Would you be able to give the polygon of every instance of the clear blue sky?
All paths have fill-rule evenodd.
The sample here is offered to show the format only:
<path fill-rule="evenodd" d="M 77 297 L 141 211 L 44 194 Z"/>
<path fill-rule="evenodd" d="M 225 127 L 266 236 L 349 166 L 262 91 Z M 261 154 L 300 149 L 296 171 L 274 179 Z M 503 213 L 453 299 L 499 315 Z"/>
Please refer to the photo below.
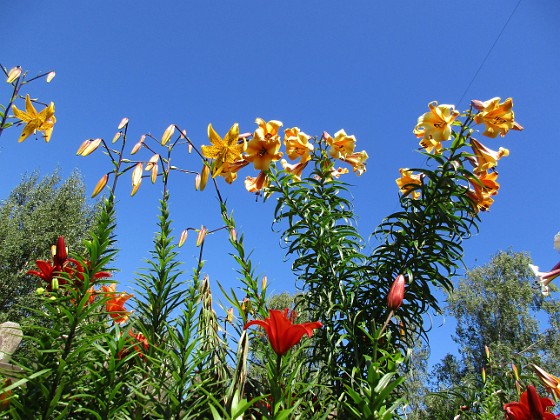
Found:
<path fill-rule="evenodd" d="M 255 117 L 283 120 L 285 127 L 297 126 L 311 135 L 343 128 L 358 138 L 358 150 L 366 149 L 370 156 L 366 173 L 360 179 L 350 174 L 360 231 L 367 238 L 384 216 L 398 210 L 396 180 L 399 168 L 423 164 L 412 129 L 432 99 L 467 109 L 470 100 L 513 97 L 516 118 L 526 130 L 512 133 L 503 139 L 480 139 L 491 148 L 508 147 L 512 154 L 499 163 L 501 190 L 489 214 L 482 214 L 481 232 L 465 243 L 467 266 L 485 263 L 500 249 L 528 250 L 542 270 L 552 268 L 560 256 L 552 247 L 553 235 L 560 230 L 558 176 L 560 126 L 557 122 L 560 66 L 560 4 L 559 0 L 522 1 L 471 85 L 470 83 L 518 1 L 421 2 L 323 1 L 212 1 L 199 2 L 157 1 L 42 2 L 38 0 L 14 2 L 2 9 L 3 46 L 0 62 L 8 68 L 19 64 L 33 73 L 55 70 L 58 74 L 50 86 L 41 81 L 30 85 L 30 92 L 44 101 L 55 101 L 57 122 L 50 145 L 31 138 L 18 145 L 19 128 L 6 131 L 0 140 L 3 175 L 0 187 L 0 198 L 6 197 L 25 171 L 39 170 L 45 175 L 58 166 L 66 176 L 78 166 L 90 192 L 109 164 L 97 153 L 85 159 L 74 156 L 77 148 L 86 138 L 112 138 L 122 117 L 129 117 L 130 145 L 146 131 L 159 137 L 170 123 L 181 125 L 196 144 L 208 144 L 206 129 L 210 121 L 221 135 L 236 121 L 242 131 L 253 131 Z M 241 179 L 233 187 L 221 187 L 251 250 L 259 274 L 268 274 L 270 289 L 279 292 L 295 288 L 289 263 L 284 263 L 278 235 L 271 232 L 273 203 L 263 203 L 244 191 Z M 144 262 L 154 230 L 159 187 L 145 183 L 133 199 L 121 189 L 119 207 L 120 281 L 127 283 Z M 217 202 L 211 188 L 195 194 L 192 177 L 172 182 L 172 215 L 178 230 L 188 226 L 220 227 Z M 235 265 L 224 249 L 225 235 L 218 235 L 207 242 L 207 268 L 212 280 L 235 287 Z M 434 358 L 449 348 L 452 321 L 432 332 Z M 197 254 L 192 241 L 180 251 L 188 274 Z M 199 170 L 200 162 L 193 155 L 184 159 L 189 169 Z M 0 85 L 0 102 L 7 102 L 8 85 Z"/>

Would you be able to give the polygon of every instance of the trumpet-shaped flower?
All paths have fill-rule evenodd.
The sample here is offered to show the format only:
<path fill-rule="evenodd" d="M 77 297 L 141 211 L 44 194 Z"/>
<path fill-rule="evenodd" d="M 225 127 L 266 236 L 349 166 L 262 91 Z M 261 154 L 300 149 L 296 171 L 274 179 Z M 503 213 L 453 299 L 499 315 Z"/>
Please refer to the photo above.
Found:
<path fill-rule="evenodd" d="M 294 160 L 299 158 L 301 162 L 305 162 L 311 159 L 311 154 L 315 147 L 309 142 L 310 136 L 300 131 L 299 127 L 294 127 L 285 130 L 284 143 L 286 147 L 286 153 L 289 159 Z"/>
<path fill-rule="evenodd" d="M 304 169 L 307 165 L 309 161 L 301 161 L 295 164 L 290 164 L 284 159 L 283 158 L 280 162 L 285 172 L 288 173 L 292 174 L 296 180 L 300 181 L 301 180 L 301 176 Z"/>
<path fill-rule="evenodd" d="M 466 195 L 472 200 L 477 212 L 481 210 L 487 211 L 494 201 L 491 197 L 497 194 L 500 187 L 496 180 L 498 175 L 497 172 L 484 172 L 477 175 L 477 181 L 471 178 L 470 182 L 473 188 L 472 190 L 467 191 Z"/>
<path fill-rule="evenodd" d="M 282 124 L 281 122 L 273 120 L 267 122 L 257 117 L 256 122 L 259 126 L 255 132 L 253 137 L 247 144 L 246 154 L 243 159 L 253 163 L 255 169 L 263 171 L 268 170 L 272 161 L 277 161 L 284 155 L 279 151 L 281 143 L 278 131 Z"/>
<path fill-rule="evenodd" d="M 521 130 L 524 128 L 514 121 L 514 114 L 512 110 L 513 105 L 512 98 L 507 98 L 503 103 L 499 103 L 501 98 L 496 97 L 484 102 L 477 100 L 473 100 L 472 103 L 473 107 L 479 111 L 474 118 L 476 124 L 484 123 L 485 127 L 483 134 L 494 139 L 499 133 L 503 138 L 510 129 Z"/>
<path fill-rule="evenodd" d="M 550 374 L 535 364 L 531 364 L 531 365 L 537 376 L 541 382 L 549 391 L 549 392 L 553 393 L 556 399 L 560 399 L 560 378 Z"/>
<path fill-rule="evenodd" d="M 502 147 L 500 147 L 498 151 L 493 150 L 487 147 L 473 138 L 471 140 L 471 145 L 473 152 L 475 155 L 476 164 L 475 171 L 477 173 L 486 171 L 497 166 L 497 161 L 502 157 L 509 155 L 509 150 Z"/>
<path fill-rule="evenodd" d="M 46 142 L 49 142 L 53 131 L 56 120 L 54 115 L 55 111 L 54 103 L 52 101 L 50 105 L 38 113 L 34 107 L 28 94 L 26 97 L 26 111 L 19 110 L 14 104 L 13 108 L 14 116 L 26 124 L 22 132 L 18 141 L 21 142 L 37 131 L 43 132 L 43 136 Z"/>
<path fill-rule="evenodd" d="M 260 191 L 267 187 L 268 187 L 269 181 L 268 177 L 265 171 L 261 171 L 257 177 L 253 177 L 247 176 L 245 182 L 245 187 L 248 192 L 255 193 Z"/>
<path fill-rule="evenodd" d="M 223 165 L 223 169 L 219 176 L 225 177 L 225 181 L 229 184 L 232 184 L 237 178 L 237 172 L 241 169 L 251 163 L 243 159 L 232 163 L 226 163 Z"/>
<path fill-rule="evenodd" d="M 125 292 L 116 293 L 116 283 L 112 283 L 112 284 L 108 286 L 102 285 L 101 287 L 103 292 L 107 293 L 109 298 L 106 302 L 106 310 L 111 317 L 115 323 L 122 324 L 126 322 L 130 316 L 131 312 L 127 311 L 124 305 L 126 301 L 134 295 L 129 294 Z"/>
<path fill-rule="evenodd" d="M 406 195 L 411 194 L 412 198 L 416 199 L 420 197 L 420 191 L 416 187 L 416 185 L 421 186 L 422 184 L 422 174 L 413 174 L 412 171 L 407 168 L 401 168 L 400 171 L 401 177 L 395 180 L 400 190 L 401 194 Z"/>
<path fill-rule="evenodd" d="M 356 139 L 354 135 L 348 136 L 344 129 L 342 129 L 335 133 L 334 139 L 328 133 L 324 133 L 324 137 L 330 146 L 329 152 L 332 157 L 336 159 L 342 158 L 355 152 L 354 151 L 356 143 Z"/>
<path fill-rule="evenodd" d="M 540 397 L 533 385 L 529 385 L 526 391 L 521 394 L 519 402 L 511 402 L 504 405 L 504 409 L 506 416 L 506 420 L 549 420 L 558 418 L 556 415 L 548 411 L 548 408 L 554 406 L 554 402 L 550 398 L 544 397 Z"/>
<path fill-rule="evenodd" d="M 208 136 L 212 146 L 203 145 L 201 148 L 202 155 L 207 158 L 214 160 L 212 176 L 216 177 L 223 171 L 225 163 L 232 163 L 242 159 L 242 152 L 245 147 L 245 141 L 239 144 L 239 128 L 237 123 L 234 123 L 223 139 L 216 133 L 211 124 L 208 127 Z"/>
<path fill-rule="evenodd" d="M 284 355 L 293 347 L 298 344 L 305 334 L 311 337 L 314 329 L 321 328 L 323 323 L 317 321 L 313 322 L 308 322 L 300 324 L 293 324 L 296 314 L 293 312 L 289 313 L 288 308 L 283 311 L 277 310 L 270 310 L 269 313 L 270 316 L 264 320 L 253 320 L 245 324 L 244 330 L 253 325 L 257 325 L 264 328 L 270 343 L 276 354 L 280 356 Z"/>
<path fill-rule="evenodd" d="M 433 149 L 437 154 L 441 148 L 440 142 L 450 139 L 452 133 L 451 126 L 453 122 L 460 113 L 455 109 L 453 105 L 440 105 L 435 101 L 428 104 L 430 111 L 419 117 L 413 132 L 418 138 L 422 138 L 420 145 L 430 153 Z"/>
<path fill-rule="evenodd" d="M 560 275 L 560 262 L 554 266 L 549 272 L 540 272 L 538 266 L 532 264 L 528 264 L 531 271 L 532 271 L 536 278 L 537 283 L 541 286 L 541 291 L 544 296 L 548 296 L 550 291 L 548 286 L 550 282 L 551 282 Z"/>
<path fill-rule="evenodd" d="M 340 158 L 340 160 L 350 164 L 353 168 L 353 171 L 360 177 L 366 170 L 366 165 L 365 163 L 368 158 L 368 153 L 364 150 L 364 151 L 352 153 Z"/>

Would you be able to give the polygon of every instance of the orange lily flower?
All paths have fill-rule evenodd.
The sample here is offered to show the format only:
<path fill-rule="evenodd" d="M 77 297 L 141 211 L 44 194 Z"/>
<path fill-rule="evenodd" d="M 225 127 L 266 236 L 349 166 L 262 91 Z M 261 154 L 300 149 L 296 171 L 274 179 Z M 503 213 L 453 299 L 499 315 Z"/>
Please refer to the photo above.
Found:
<path fill-rule="evenodd" d="M 334 139 L 327 132 L 323 135 L 327 142 L 331 147 L 329 152 L 332 157 L 336 159 L 342 158 L 353 153 L 355 148 L 356 143 L 356 139 L 354 135 L 348 136 L 344 129 L 342 129 L 335 133 Z"/>
<path fill-rule="evenodd" d="M 477 100 L 473 100 L 472 104 L 474 108 L 480 111 L 474 118 L 475 123 L 479 124 L 484 122 L 486 130 L 482 134 L 495 139 L 499 133 L 502 138 L 504 137 L 510 129 L 521 130 L 524 128 L 514 121 L 514 114 L 512 110 L 513 105 L 512 98 L 507 98 L 503 103 L 499 103 L 501 98 L 496 97 L 484 102 Z"/>
<path fill-rule="evenodd" d="M 481 184 L 482 182 L 482 186 L 477 182 L 473 180 L 469 180 L 474 190 L 467 191 L 466 195 L 471 199 L 476 207 L 477 212 L 481 210 L 487 211 L 493 202 L 494 201 L 491 197 L 497 194 L 499 189 L 499 185 L 496 180 L 498 175 L 497 172 L 485 172 L 476 175 Z"/>
<path fill-rule="evenodd" d="M 248 192 L 255 193 L 260 191 L 268 186 L 269 181 L 266 172 L 261 171 L 257 177 L 253 177 L 247 176 L 245 182 L 245 186 Z"/>
<path fill-rule="evenodd" d="M 222 171 L 219 175 L 225 178 L 225 179 L 228 184 L 232 184 L 237 178 L 237 172 L 241 169 L 249 164 L 249 162 L 245 160 L 240 160 L 230 163 L 224 163 Z"/>
<path fill-rule="evenodd" d="M 455 109 L 453 105 L 438 105 L 437 100 L 429 103 L 430 112 L 428 112 L 419 117 L 413 132 L 417 137 L 423 139 L 419 144 L 428 152 L 434 150 L 437 154 L 441 148 L 440 142 L 450 139 L 452 133 L 451 126 L 453 122 L 460 113 Z"/>
<path fill-rule="evenodd" d="M 106 310 L 111 317 L 115 323 L 122 324 L 126 322 L 130 316 L 131 312 L 127 311 L 124 306 L 125 302 L 133 296 L 125 292 L 116 293 L 116 283 L 112 283 L 112 284 L 108 286 L 102 285 L 102 290 L 110 296 L 110 298 L 106 303 Z"/>
<path fill-rule="evenodd" d="M 303 132 L 302 133 L 298 127 L 294 127 L 286 130 L 285 131 L 284 143 L 286 147 L 286 153 L 290 160 L 295 160 L 299 158 L 301 162 L 305 162 L 311 159 L 311 154 L 315 147 L 308 141 L 311 137 Z"/>
<path fill-rule="evenodd" d="M 45 108 L 39 113 L 37 111 L 34 107 L 30 99 L 29 95 L 26 95 L 26 111 L 19 110 L 14 104 L 13 108 L 14 116 L 26 124 L 18 141 L 18 142 L 22 142 L 29 136 L 37 131 L 41 131 L 46 142 L 49 142 L 53 131 L 56 120 L 54 115 L 55 111 L 54 104 L 52 101 L 49 106 Z"/>
<path fill-rule="evenodd" d="M 272 347 L 276 354 L 280 356 L 284 355 L 293 347 L 298 344 L 305 334 L 311 337 L 314 329 L 321 328 L 322 322 L 308 322 L 300 324 L 292 324 L 296 316 L 296 312 L 289 313 L 288 308 L 283 311 L 277 310 L 269 310 L 270 317 L 260 320 L 253 320 L 245 324 L 244 330 L 253 325 L 257 325 L 264 328 Z"/>
<path fill-rule="evenodd" d="M 282 124 L 280 121 L 273 120 L 266 122 L 260 118 L 256 118 L 256 122 L 259 126 L 255 132 L 253 137 L 247 144 L 246 154 L 243 159 L 253 163 L 255 169 L 263 171 L 268 170 L 272 161 L 277 161 L 284 155 L 279 150 L 281 145 L 280 138 L 278 135 L 278 131 Z"/>
<path fill-rule="evenodd" d="M 407 168 L 401 168 L 400 171 L 401 177 L 395 180 L 401 192 L 401 194 L 406 195 L 411 193 L 413 199 L 419 199 L 421 192 L 415 189 L 414 185 L 422 185 L 422 174 L 414 174 Z"/>
<path fill-rule="evenodd" d="M 501 157 L 509 156 L 509 150 L 502 147 L 500 147 L 498 151 L 493 150 L 487 147 L 473 138 L 471 138 L 471 146 L 474 153 L 476 157 L 476 162 L 475 173 L 487 171 L 487 170 L 497 166 L 497 162 Z"/>
<path fill-rule="evenodd" d="M 361 176 L 366 170 L 366 165 L 365 163 L 368 158 L 368 153 L 364 150 L 363 151 L 350 154 L 340 158 L 340 160 L 349 163 L 353 167 L 353 171 L 357 173 L 357 176 Z"/>
<path fill-rule="evenodd" d="M 296 180 L 300 181 L 301 180 L 301 176 L 304 169 L 307 165 L 309 161 L 301 161 L 295 164 L 290 164 L 284 159 L 283 158 L 280 162 L 285 172 L 292 174 L 294 176 Z"/>
<path fill-rule="evenodd" d="M 556 399 L 560 399 L 560 378 L 550 374 L 535 364 L 531 364 L 532 367 L 543 385 L 553 394 Z"/>

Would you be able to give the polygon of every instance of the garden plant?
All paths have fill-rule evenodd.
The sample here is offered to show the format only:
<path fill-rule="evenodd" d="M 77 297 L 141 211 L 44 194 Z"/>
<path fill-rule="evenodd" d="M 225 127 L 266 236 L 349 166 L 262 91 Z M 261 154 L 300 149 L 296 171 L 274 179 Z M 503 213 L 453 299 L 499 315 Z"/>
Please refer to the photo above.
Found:
<path fill-rule="evenodd" d="M 182 125 L 170 124 L 159 137 L 148 133 L 132 140 L 128 131 L 133 122 L 125 118 L 116 127 L 102 127 L 76 148 L 78 156 L 94 160 L 100 177 L 91 196 L 102 198 L 86 237 L 78 247 L 69 247 L 62 232 L 52 244 L 51 258 L 30 261 L 28 273 L 37 283 L 38 305 L 28 309 L 38 322 L 24 327 L 25 352 L 15 353 L 12 362 L 22 370 L 8 376 L 0 371 L 0 416 L 17 419 L 109 418 L 214 419 L 315 419 L 352 418 L 385 419 L 405 417 L 407 374 L 416 342 L 427 339 L 426 313 L 443 310 L 437 291 L 453 292 L 452 279 L 463 266 L 463 242 L 479 229 L 481 220 L 499 194 L 497 163 L 510 152 L 496 141 L 523 128 L 514 117 L 512 98 L 474 99 L 466 110 L 432 101 L 411 126 L 411 138 L 416 137 L 426 165 L 414 168 L 402 167 L 396 183 L 399 210 L 386 216 L 370 233 L 369 241 L 358 231 L 351 196 L 350 176 L 371 176 L 366 170 L 368 152 L 357 149 L 358 139 L 344 131 L 307 134 L 301 123 L 256 118 L 255 126 L 233 125 L 223 134 L 208 123 L 208 139 L 191 139 Z M 557 419 L 550 409 L 560 394 L 560 380 L 537 365 L 497 367 L 487 350 L 487 363 L 480 376 L 465 384 L 464 404 L 454 407 L 457 418 Z M 297 291 L 292 307 L 272 308 L 267 276 L 257 275 L 244 239 L 253 232 L 241 232 L 227 199 L 228 188 L 242 173 L 249 201 L 252 193 L 275 204 L 270 220 L 292 265 Z M 118 199 L 123 194 L 135 195 L 139 188 L 157 188 L 161 193 L 149 260 L 134 280 L 134 293 L 123 292 L 116 278 Z M 32 99 L 30 82 L 53 79 L 54 71 L 33 77 L 20 67 L 2 68 L 12 92 L 0 109 L 0 130 L 21 130 L 20 142 L 34 136 L 56 142 L 56 105 Z M 219 226 L 175 227 L 171 180 L 197 197 L 212 196 L 223 223 Z M 230 247 L 227 257 L 237 275 L 237 287 L 227 289 L 207 275 L 204 248 L 209 241 L 226 241 Z M 198 262 L 186 269 L 177 249 L 183 245 L 198 249 Z M 534 269 L 544 293 L 560 271 L 558 264 L 548 273 Z M 216 305 L 217 300 L 228 302 L 227 306 Z"/>

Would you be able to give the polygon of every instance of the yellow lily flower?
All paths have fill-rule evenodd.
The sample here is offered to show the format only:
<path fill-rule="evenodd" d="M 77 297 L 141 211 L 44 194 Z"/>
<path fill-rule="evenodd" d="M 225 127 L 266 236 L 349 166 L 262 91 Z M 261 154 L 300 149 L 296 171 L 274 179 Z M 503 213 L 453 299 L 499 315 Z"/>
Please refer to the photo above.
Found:
<path fill-rule="evenodd" d="M 280 138 L 278 135 L 278 131 L 282 124 L 280 121 L 272 120 L 267 122 L 257 117 L 256 122 L 259 126 L 255 132 L 253 137 L 247 144 L 246 154 L 243 159 L 253 163 L 255 169 L 263 171 L 268 170 L 272 161 L 277 161 L 284 155 L 279 150 L 281 145 Z"/>
<path fill-rule="evenodd" d="M 460 113 L 455 109 L 453 105 L 438 105 L 437 100 L 429 103 L 430 112 L 428 112 L 419 117 L 413 132 L 418 138 L 422 138 L 420 145 L 430 153 L 433 149 L 437 154 L 441 148 L 440 142 L 447 140 L 451 137 L 451 126 L 453 122 Z"/>
<path fill-rule="evenodd" d="M 314 146 L 309 142 L 310 136 L 300 131 L 299 127 L 294 127 L 285 130 L 284 143 L 286 147 L 286 153 L 290 160 L 295 160 L 299 158 L 301 162 L 305 162 L 311 159 L 310 153 L 314 151 Z"/>
<path fill-rule="evenodd" d="M 212 176 L 215 177 L 222 172 L 225 163 L 232 163 L 243 158 L 241 154 L 244 149 L 245 143 L 238 144 L 239 127 L 236 122 L 230 129 L 223 139 L 216 133 L 211 124 L 208 127 L 208 136 L 212 145 L 210 146 L 203 145 L 201 148 L 202 155 L 207 158 L 214 159 L 213 171 Z"/>
<path fill-rule="evenodd" d="M 413 199 L 419 199 L 421 192 L 415 189 L 414 190 L 414 185 L 422 185 L 422 174 L 414 174 L 407 168 L 401 168 L 400 171 L 401 177 L 395 180 L 400 190 L 401 194 L 406 195 L 411 193 Z"/>
<path fill-rule="evenodd" d="M 486 171 L 496 166 L 497 166 L 497 161 L 502 157 L 509 155 L 509 150 L 502 147 L 500 147 L 498 151 L 493 150 L 487 147 L 473 138 L 471 138 L 471 146 L 474 153 L 476 157 L 476 166 L 474 171 L 477 173 Z"/>
<path fill-rule="evenodd" d="M 357 176 L 360 176 L 366 171 L 365 162 L 369 156 L 365 150 L 364 151 L 353 153 L 340 158 L 343 161 L 349 163 L 353 167 L 353 171 L 357 173 Z"/>
<path fill-rule="evenodd" d="M 560 378 L 550 374 L 535 364 L 531 364 L 531 365 L 538 377 L 541 382 L 554 396 L 557 400 L 560 399 Z"/>
<path fill-rule="evenodd" d="M 351 136 L 347 135 L 344 129 L 342 129 L 335 133 L 334 138 L 327 134 L 324 135 L 327 142 L 331 147 L 329 151 L 330 154 L 333 158 L 338 159 L 346 156 L 353 153 L 355 148 L 356 140 L 354 135 Z"/>
<path fill-rule="evenodd" d="M 257 177 L 253 177 L 247 176 L 245 182 L 245 186 L 248 192 L 255 193 L 260 191 L 268 186 L 268 177 L 265 171 L 261 171 Z"/>
<path fill-rule="evenodd" d="M 479 124 L 484 122 L 486 130 L 482 134 L 495 139 L 499 133 L 502 138 L 510 129 L 521 130 L 524 128 L 514 121 L 514 114 L 512 110 L 513 103 L 511 98 L 507 98 L 503 103 L 499 103 L 501 98 L 496 97 L 484 102 L 477 100 L 473 100 L 472 104 L 474 108 L 480 111 L 474 118 L 475 123 Z"/>
<path fill-rule="evenodd" d="M 54 104 L 52 101 L 49 106 L 45 108 L 39 113 L 37 111 L 34 107 L 30 99 L 29 95 L 26 95 L 26 111 L 19 110 L 14 104 L 13 108 L 14 116 L 26 124 L 18 141 L 21 142 L 37 131 L 41 131 L 46 142 L 49 142 L 50 140 L 56 119 L 54 115 L 55 111 Z"/>

